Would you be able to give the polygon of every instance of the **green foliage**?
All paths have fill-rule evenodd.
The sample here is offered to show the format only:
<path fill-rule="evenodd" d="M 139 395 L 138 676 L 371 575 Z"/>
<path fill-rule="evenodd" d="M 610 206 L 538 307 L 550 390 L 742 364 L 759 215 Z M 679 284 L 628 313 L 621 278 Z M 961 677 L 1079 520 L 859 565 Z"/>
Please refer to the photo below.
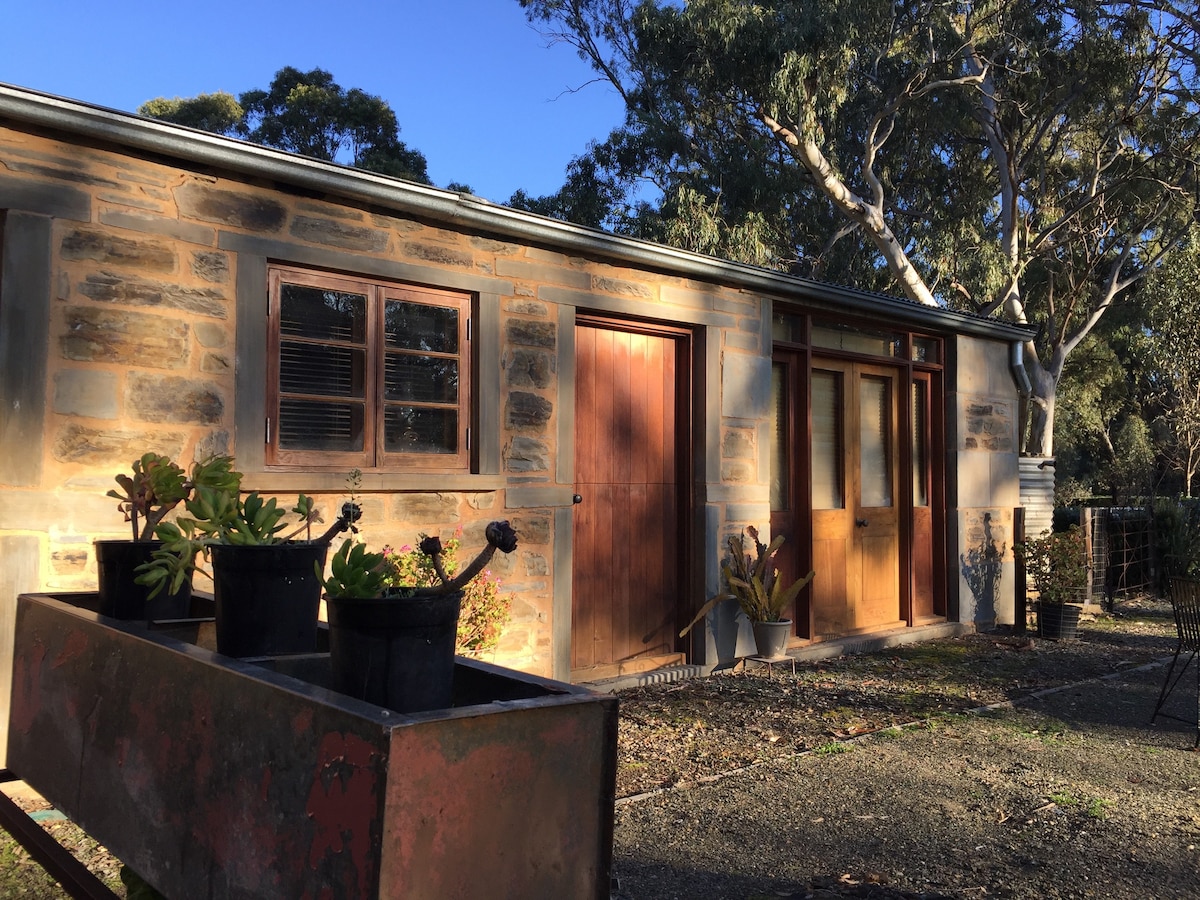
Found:
<path fill-rule="evenodd" d="M 244 115 L 244 111 L 235 98 L 229 93 L 219 91 L 209 94 L 200 94 L 191 98 L 156 98 L 141 105 L 137 111 L 139 115 L 218 134 L 232 135 Z"/>
<path fill-rule="evenodd" d="M 312 499 L 301 493 L 291 511 L 299 520 L 290 532 L 284 533 L 287 526 L 283 520 L 286 513 L 274 497 L 264 499 L 257 491 L 241 498 L 238 491 L 239 482 L 227 487 L 199 486 L 185 504 L 187 515 L 180 515 L 175 522 L 163 522 L 155 531 L 163 546 L 153 554 L 153 561 L 138 568 L 137 583 L 153 587 L 151 598 L 167 588 L 170 593 L 178 591 L 192 571 L 198 571 L 197 556 L 208 558 L 209 548 L 214 544 L 245 546 L 278 544 L 293 539 L 303 532 L 311 539 L 311 523 L 321 521 Z M 343 509 L 343 515 L 331 531 L 341 530 L 348 514 Z"/>
<path fill-rule="evenodd" d="M 501 581 L 487 569 L 464 585 L 456 645 L 458 653 L 476 655 L 495 649 L 511 614 L 511 596 L 500 591 Z M 431 587 L 441 583 L 432 556 L 419 546 L 415 548 L 406 545 L 398 549 L 385 547 L 383 552 L 390 569 L 383 578 L 385 586 L 395 590 L 416 587 Z M 453 577 L 459 570 L 457 551 L 461 548 L 461 526 L 453 537 L 442 543 L 441 562 L 446 575 Z"/>
<path fill-rule="evenodd" d="M 322 579 L 325 593 L 332 598 L 371 598 L 380 596 L 388 583 L 391 571 L 384 552 L 368 552 L 366 545 L 348 538 L 330 560 L 330 577 L 324 579 L 318 565 L 318 577 Z"/>
<path fill-rule="evenodd" d="M 1042 536 L 1017 545 L 1015 550 L 1023 561 L 1027 572 L 1039 594 L 1038 602 L 1042 604 L 1061 604 L 1080 601 L 1087 584 L 1089 569 L 1089 554 L 1083 531 L 1074 525 L 1063 532 L 1043 532 Z"/>
<path fill-rule="evenodd" d="M 1158 497 L 1152 507 L 1153 533 L 1159 580 L 1158 587 L 1160 594 L 1165 595 L 1173 576 L 1195 577 L 1200 575 L 1200 502 Z"/>
<path fill-rule="evenodd" d="M 760 541 L 757 529 L 751 525 L 742 534 L 730 536 L 728 540 L 729 559 L 721 567 L 731 593 L 717 595 L 701 607 L 689 624 L 680 633 L 680 637 L 684 636 L 719 603 L 731 599 L 736 599 L 745 615 L 753 622 L 778 622 L 802 589 L 810 583 L 815 575 L 815 570 L 786 586 L 779 577 L 774 558 L 785 539 L 778 535 L 768 547 Z M 753 559 L 745 550 L 745 533 L 754 541 L 756 555 Z"/>
<path fill-rule="evenodd" d="M 425 184 L 430 183 L 425 156 L 400 140 L 396 115 L 387 102 L 358 88 L 343 89 L 329 72 L 317 67 L 307 72 L 288 66 L 277 71 L 268 88 L 244 91 L 235 102 L 232 96 L 221 92 L 183 99 L 156 98 L 138 108 L 141 114 L 221 134 L 235 135 L 254 142 L 323 160 L 344 162 L 356 167 Z"/>
<path fill-rule="evenodd" d="M 109 490 L 106 495 L 119 501 L 118 508 L 131 523 L 134 540 L 150 540 L 162 519 L 181 502 L 189 498 L 196 489 L 236 490 L 242 475 L 232 469 L 233 459 L 227 456 L 210 457 L 193 464 L 190 474 L 167 456 L 149 451 L 133 462 L 129 474 L 121 473 L 114 477 L 121 490 Z"/>
<path fill-rule="evenodd" d="M 955 306 L 1038 326 L 1026 360 L 1036 391 L 1029 450 L 1051 454 L 1056 388 L 1068 355 L 1170 248 L 1192 219 L 1194 161 L 1199 145 L 1191 10 L 1150 14 L 1139 0 L 1085 4 L 1052 2 L 940 4 L 861 0 L 820 3 L 724 0 L 520 0 L 531 21 L 574 47 L 626 101 L 626 123 L 606 141 L 588 150 L 596 181 L 622 198 L 615 206 L 631 209 L 630 196 L 652 184 L 659 198 L 657 209 L 638 208 L 635 227 L 688 247 L 860 287 L 900 292 L 919 302 Z"/>

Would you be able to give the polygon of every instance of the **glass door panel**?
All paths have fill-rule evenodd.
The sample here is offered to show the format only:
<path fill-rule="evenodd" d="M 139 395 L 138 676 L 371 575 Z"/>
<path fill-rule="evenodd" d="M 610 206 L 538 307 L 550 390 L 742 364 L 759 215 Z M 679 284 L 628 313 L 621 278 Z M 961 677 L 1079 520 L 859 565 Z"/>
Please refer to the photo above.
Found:
<path fill-rule="evenodd" d="M 890 440 L 892 428 L 891 380 L 871 377 L 863 377 L 860 386 L 860 463 L 861 507 L 880 508 L 893 506 L 892 451 Z"/>
<path fill-rule="evenodd" d="M 812 406 L 812 435 L 811 439 L 812 457 L 812 504 L 814 509 L 845 509 L 845 494 L 843 472 L 844 451 L 842 437 L 842 377 L 840 373 L 814 370 L 811 382 Z"/>

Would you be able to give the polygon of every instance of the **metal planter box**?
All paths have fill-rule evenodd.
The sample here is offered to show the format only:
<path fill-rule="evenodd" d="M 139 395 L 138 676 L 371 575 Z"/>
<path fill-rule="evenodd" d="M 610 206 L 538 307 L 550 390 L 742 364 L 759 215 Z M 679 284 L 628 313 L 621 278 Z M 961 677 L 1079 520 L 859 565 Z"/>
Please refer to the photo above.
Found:
<path fill-rule="evenodd" d="M 87 609 L 95 595 L 25 594 L 17 602 L 8 767 L 172 900 L 191 898 L 286 898 L 292 900 L 363 898 L 546 897 L 605 898 L 609 895 L 617 721 L 616 698 L 475 661 L 458 659 L 454 708 L 408 716 L 374 707 L 329 690 L 327 654 L 249 662 L 226 658 L 155 627 L 104 618 Z M 196 634 L 197 627 L 177 626 L 174 634 Z"/>

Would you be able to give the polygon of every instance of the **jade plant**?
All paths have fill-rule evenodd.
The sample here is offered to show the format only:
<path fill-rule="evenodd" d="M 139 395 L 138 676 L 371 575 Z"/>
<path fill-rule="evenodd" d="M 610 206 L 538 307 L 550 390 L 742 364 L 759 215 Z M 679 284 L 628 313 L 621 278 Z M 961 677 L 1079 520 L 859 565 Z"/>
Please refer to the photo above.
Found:
<path fill-rule="evenodd" d="M 393 598 L 399 600 L 435 597 L 464 591 L 464 612 L 462 618 L 471 619 L 470 594 L 495 597 L 495 582 L 486 574 L 486 568 L 497 549 L 506 554 L 516 549 L 519 537 L 507 521 L 493 521 L 484 528 L 487 544 L 467 566 L 458 571 L 454 553 L 458 546 L 458 535 L 443 545 L 439 536 L 423 536 L 418 548 L 419 558 L 410 551 L 399 554 L 387 548 L 381 552 L 372 552 L 362 543 L 347 539 L 330 560 L 330 575 L 322 581 L 328 598 Z M 498 633 L 498 627 L 494 634 L 487 630 L 464 641 L 460 632 L 459 647 L 474 651 L 489 649 Z"/>
<path fill-rule="evenodd" d="M 235 490 L 242 475 L 233 470 L 233 458 L 228 456 L 212 456 L 194 463 L 189 472 L 165 455 L 148 452 L 132 462 L 130 473 L 119 473 L 114 477 L 121 490 L 110 489 L 105 496 L 118 500 L 118 509 L 131 524 L 133 541 L 149 541 L 154 539 L 156 530 L 170 512 L 200 489 Z"/>
<path fill-rule="evenodd" d="M 178 590 L 191 571 L 199 571 L 211 579 L 211 574 L 197 564 L 197 558 L 208 559 L 210 547 L 216 544 L 243 546 L 282 544 L 304 535 L 304 540 L 327 544 L 338 534 L 352 528 L 362 512 L 356 503 L 345 503 L 334 523 L 316 538 L 312 538 L 312 525 L 323 522 L 311 497 L 301 494 L 291 511 L 298 519 L 289 527 L 284 518 L 289 511 L 281 508 L 275 498 L 263 498 L 257 491 L 240 497 L 240 472 L 235 483 L 217 488 L 197 486 L 193 495 L 184 502 L 186 515 L 180 515 L 175 522 L 162 522 L 154 532 L 163 545 L 154 555 L 153 561 L 138 568 L 137 582 L 152 587 L 151 598 L 163 589 Z"/>
<path fill-rule="evenodd" d="M 777 536 L 768 546 L 763 543 L 756 528 L 749 526 L 741 535 L 730 535 L 728 541 L 729 557 L 722 567 L 723 576 L 731 591 L 715 596 L 699 610 L 694 618 L 679 634 L 682 638 L 719 603 L 736 598 L 741 609 L 752 622 L 780 622 L 784 612 L 815 576 L 815 570 L 786 586 L 780 577 L 774 557 L 784 542 L 783 536 Z M 745 550 L 745 536 L 748 532 L 754 543 L 756 556 L 752 558 Z"/>

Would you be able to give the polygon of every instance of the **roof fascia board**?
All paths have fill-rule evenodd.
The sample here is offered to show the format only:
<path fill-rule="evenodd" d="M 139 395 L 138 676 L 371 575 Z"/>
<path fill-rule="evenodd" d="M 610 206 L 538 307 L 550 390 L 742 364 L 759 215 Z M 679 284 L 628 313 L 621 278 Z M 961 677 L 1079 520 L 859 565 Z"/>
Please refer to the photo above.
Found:
<path fill-rule="evenodd" d="M 0 83 L 0 117 L 255 177 L 264 178 L 437 221 L 675 274 L 719 283 L 832 312 L 888 318 L 920 329 L 961 333 L 1003 340 L 1029 340 L 1031 328 L 922 305 L 902 299 L 805 279 L 585 227 L 497 205 L 469 194 L 455 193 L 130 114 Z"/>

